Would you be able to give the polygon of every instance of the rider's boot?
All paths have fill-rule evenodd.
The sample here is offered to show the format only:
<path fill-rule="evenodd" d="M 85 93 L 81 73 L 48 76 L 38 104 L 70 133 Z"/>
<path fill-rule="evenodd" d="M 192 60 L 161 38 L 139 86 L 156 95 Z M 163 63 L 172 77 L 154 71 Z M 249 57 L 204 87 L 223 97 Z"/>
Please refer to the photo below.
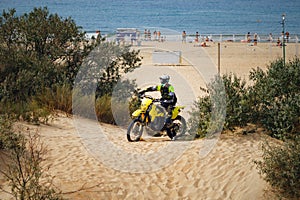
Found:
<path fill-rule="evenodd" d="M 169 114 L 165 120 L 165 127 L 167 128 L 171 128 L 172 126 L 171 114 L 170 116 Z"/>
<path fill-rule="evenodd" d="M 174 136 L 172 132 L 168 127 L 166 130 L 167 134 L 172 141 L 174 137 Z"/>
<path fill-rule="evenodd" d="M 157 137 L 161 137 L 162 135 L 162 133 L 161 132 L 157 132 L 152 136 Z"/>

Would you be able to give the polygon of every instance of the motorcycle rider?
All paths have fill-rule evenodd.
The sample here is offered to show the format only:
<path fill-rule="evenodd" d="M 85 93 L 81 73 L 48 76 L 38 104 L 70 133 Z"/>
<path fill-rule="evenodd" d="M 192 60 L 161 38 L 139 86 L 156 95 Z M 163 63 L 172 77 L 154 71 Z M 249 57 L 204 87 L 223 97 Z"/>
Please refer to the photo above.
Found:
<path fill-rule="evenodd" d="M 165 124 L 167 128 L 170 128 L 172 124 L 171 118 L 172 116 L 172 112 L 173 108 L 177 102 L 177 98 L 175 93 L 174 88 L 169 82 L 170 80 L 170 76 L 168 75 L 163 75 L 159 77 L 160 81 L 161 84 L 154 86 L 149 87 L 145 90 L 140 91 L 139 94 L 144 94 L 145 92 L 154 91 L 160 91 L 161 95 L 161 99 L 160 100 L 161 104 L 166 110 L 168 114 L 165 120 Z"/>

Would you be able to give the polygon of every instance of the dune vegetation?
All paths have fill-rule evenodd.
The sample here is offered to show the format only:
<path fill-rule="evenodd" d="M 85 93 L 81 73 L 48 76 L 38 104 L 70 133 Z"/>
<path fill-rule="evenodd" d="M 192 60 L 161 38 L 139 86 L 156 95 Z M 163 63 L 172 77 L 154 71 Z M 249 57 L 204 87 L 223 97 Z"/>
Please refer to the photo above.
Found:
<path fill-rule="evenodd" d="M 40 168 L 46 151 L 40 145 L 34 136 L 30 136 L 25 132 L 21 133 L 13 129 L 13 121 L 24 121 L 36 124 L 47 123 L 52 113 L 58 110 L 72 114 L 72 95 L 75 79 L 82 64 L 90 59 L 89 54 L 100 49 L 102 53 L 102 57 L 110 62 L 101 62 L 101 68 L 97 68 L 89 73 L 96 73 L 95 79 L 97 83 L 95 92 L 96 96 L 88 92 L 89 90 L 83 87 L 77 88 L 76 92 L 86 96 L 86 98 L 93 98 L 96 102 L 96 110 L 99 121 L 114 123 L 111 112 L 109 97 L 112 93 L 114 85 L 120 80 L 121 74 L 140 66 L 141 59 L 138 51 L 130 50 L 128 46 L 119 46 L 114 43 L 106 42 L 99 33 L 96 38 L 87 39 L 85 34 L 75 23 L 71 18 L 64 19 L 56 14 L 50 14 L 47 8 L 35 8 L 32 12 L 16 17 L 16 10 L 3 11 L 0 21 L 0 109 L 0 148 L 5 150 L 5 159 L 8 165 L 0 172 L 9 181 L 11 188 L 10 193 L 17 199 L 60 199 L 53 188 L 44 186 L 51 184 L 47 181 L 41 183 L 45 169 Z M 86 78 L 81 81 L 94 81 Z"/>

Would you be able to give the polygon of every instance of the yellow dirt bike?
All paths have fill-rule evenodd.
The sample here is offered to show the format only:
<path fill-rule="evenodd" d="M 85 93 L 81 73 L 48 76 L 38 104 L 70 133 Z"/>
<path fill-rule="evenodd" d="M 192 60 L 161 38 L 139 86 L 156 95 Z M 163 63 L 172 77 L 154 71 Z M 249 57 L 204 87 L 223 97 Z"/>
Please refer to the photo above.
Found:
<path fill-rule="evenodd" d="M 184 106 L 175 106 L 172 110 L 172 115 L 171 119 L 172 123 L 167 125 L 165 124 L 165 120 L 168 114 L 165 108 L 160 105 L 160 99 L 156 99 L 151 96 L 143 94 L 143 95 L 138 96 L 141 103 L 140 108 L 136 110 L 131 114 L 133 119 L 127 129 L 127 138 L 129 142 L 133 142 L 140 141 L 142 135 L 145 128 L 149 129 L 153 131 L 162 133 L 166 132 L 169 137 L 173 140 L 175 140 L 181 136 L 185 134 L 187 128 L 186 121 L 183 116 L 179 115 Z"/>

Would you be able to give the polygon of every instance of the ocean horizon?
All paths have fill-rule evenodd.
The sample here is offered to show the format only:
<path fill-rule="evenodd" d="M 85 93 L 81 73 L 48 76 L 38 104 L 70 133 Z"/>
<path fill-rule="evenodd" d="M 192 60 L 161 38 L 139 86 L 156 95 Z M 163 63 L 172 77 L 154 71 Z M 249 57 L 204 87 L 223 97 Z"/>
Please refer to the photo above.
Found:
<path fill-rule="evenodd" d="M 267 35 L 271 33 L 279 36 L 283 29 L 282 24 L 282 14 L 286 14 L 285 25 L 285 31 L 287 31 L 292 35 L 300 35 L 300 1 L 296 0 L 281 1 L 277 0 L 267 0 L 263 1 L 257 0 L 246 1 L 242 0 L 235 0 L 231 1 L 221 0 L 152 0 L 113 0 L 109 1 L 105 0 L 91 0 L 87 1 L 79 0 L 27 0 L 23 1 L 19 0 L 1 0 L 0 5 L 1 10 L 16 9 L 17 16 L 31 11 L 36 7 L 47 7 L 50 13 L 56 13 L 64 18 L 71 17 L 85 32 L 92 33 L 99 29 L 102 34 L 114 34 L 117 28 L 138 28 L 141 32 L 145 29 L 157 30 L 161 30 L 162 34 L 167 31 L 176 34 L 180 34 L 184 29 L 190 36 L 198 32 L 202 35 L 216 34 L 231 35 L 231 34 L 242 35 L 250 32 L 251 34 L 256 33 L 259 35 Z"/>

